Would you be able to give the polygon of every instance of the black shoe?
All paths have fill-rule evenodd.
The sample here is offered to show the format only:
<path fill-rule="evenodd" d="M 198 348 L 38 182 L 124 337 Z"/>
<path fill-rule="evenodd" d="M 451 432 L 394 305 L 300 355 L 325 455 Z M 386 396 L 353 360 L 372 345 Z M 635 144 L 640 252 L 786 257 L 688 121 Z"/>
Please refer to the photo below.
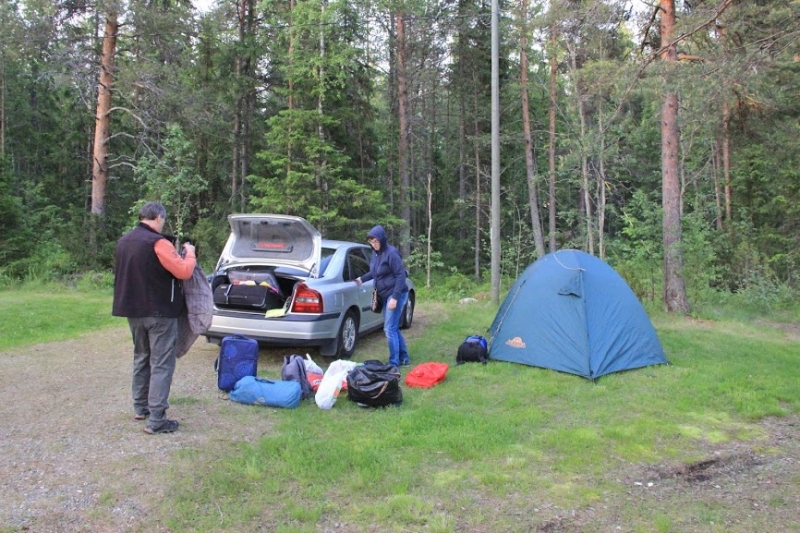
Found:
<path fill-rule="evenodd" d="M 166 433 L 170 433 L 174 432 L 178 429 L 179 425 L 178 421 L 172 420 L 167 420 L 165 419 L 162 423 L 155 427 L 146 426 L 144 429 L 144 432 L 149 434 Z"/>

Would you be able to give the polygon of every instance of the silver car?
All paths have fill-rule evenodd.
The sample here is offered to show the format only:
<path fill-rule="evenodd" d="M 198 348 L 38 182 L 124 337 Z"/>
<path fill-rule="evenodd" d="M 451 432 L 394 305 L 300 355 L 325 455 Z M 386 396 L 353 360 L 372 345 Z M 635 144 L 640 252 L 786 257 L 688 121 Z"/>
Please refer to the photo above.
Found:
<path fill-rule="evenodd" d="M 262 345 L 302 347 L 317 346 L 323 356 L 350 358 L 354 353 L 358 338 L 383 326 L 383 314 L 371 312 L 373 280 L 357 286 L 354 280 L 368 272 L 372 248 L 366 244 L 322 239 L 320 233 L 302 217 L 268 214 L 238 214 L 228 216 L 231 232 L 211 278 L 214 295 L 213 323 L 205 335 L 209 341 L 218 344 L 224 336 L 241 334 L 257 340 Z M 415 286 L 408 278 L 409 296 L 400 327 L 407 328 L 412 324 L 415 301 Z"/>

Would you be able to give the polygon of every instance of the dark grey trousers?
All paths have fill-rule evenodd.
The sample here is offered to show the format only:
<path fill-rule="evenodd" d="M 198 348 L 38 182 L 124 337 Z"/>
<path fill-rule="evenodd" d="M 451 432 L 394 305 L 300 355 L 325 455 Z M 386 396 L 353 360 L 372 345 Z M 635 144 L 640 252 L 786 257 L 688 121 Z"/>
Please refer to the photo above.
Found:
<path fill-rule="evenodd" d="M 168 399 L 176 363 L 175 351 L 178 329 L 178 318 L 150 317 L 128 319 L 134 346 L 132 390 L 134 409 L 137 414 L 150 413 L 149 426 L 157 427 L 166 419 L 166 411 L 169 407 Z"/>

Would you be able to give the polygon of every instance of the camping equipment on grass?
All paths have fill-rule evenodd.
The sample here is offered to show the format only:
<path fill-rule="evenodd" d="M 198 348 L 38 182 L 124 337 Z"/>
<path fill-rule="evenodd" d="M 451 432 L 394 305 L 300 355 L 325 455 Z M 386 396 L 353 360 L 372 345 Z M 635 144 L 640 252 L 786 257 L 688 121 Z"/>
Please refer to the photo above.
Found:
<path fill-rule="evenodd" d="M 231 391 L 239 380 L 246 376 L 255 376 L 257 372 L 258 356 L 258 342 L 243 335 L 238 335 L 223 337 L 220 346 L 220 352 L 214 363 L 214 367 L 218 375 L 218 388 L 227 392 Z"/>
<path fill-rule="evenodd" d="M 348 399 L 355 402 L 362 407 L 382 407 L 390 405 L 399 406 L 402 402 L 402 391 L 400 387 L 400 374 L 397 367 L 374 360 L 369 360 L 352 369 L 347 375 Z"/>
<path fill-rule="evenodd" d="M 281 374 L 282 380 L 289 381 L 296 381 L 301 385 L 302 397 L 304 399 L 314 395 L 314 392 L 308 379 L 306 369 L 305 359 L 300 355 L 284 355 L 284 361 L 282 365 Z"/>
<path fill-rule="evenodd" d="M 457 366 L 466 362 L 478 362 L 486 364 L 487 360 L 487 341 L 484 337 L 477 335 L 467 336 L 458 349 L 456 359 Z"/>
<path fill-rule="evenodd" d="M 449 367 L 446 363 L 438 362 L 425 362 L 416 366 L 406 374 L 405 381 L 407 386 L 415 388 L 430 388 L 444 381 Z"/>
<path fill-rule="evenodd" d="M 526 268 L 512 286 L 500 307 L 490 328 L 489 359 L 507 361 L 556 370 L 594 379 L 609 373 L 668 363 L 660 342 L 646 312 L 624 279 L 608 264 L 596 257 L 578 250 L 561 250 L 542 257 Z"/>
<path fill-rule="evenodd" d="M 317 389 L 315 396 L 315 402 L 321 409 L 328 410 L 332 408 L 337 399 L 341 389 L 346 389 L 347 385 L 346 380 L 348 372 L 359 363 L 352 361 L 339 359 L 332 362 L 326 371 Z"/>
<path fill-rule="evenodd" d="M 230 394 L 230 399 L 239 403 L 284 408 L 296 408 L 300 403 L 302 394 L 300 384 L 295 381 L 284 381 L 264 379 L 252 376 L 246 376 L 237 382 Z"/>

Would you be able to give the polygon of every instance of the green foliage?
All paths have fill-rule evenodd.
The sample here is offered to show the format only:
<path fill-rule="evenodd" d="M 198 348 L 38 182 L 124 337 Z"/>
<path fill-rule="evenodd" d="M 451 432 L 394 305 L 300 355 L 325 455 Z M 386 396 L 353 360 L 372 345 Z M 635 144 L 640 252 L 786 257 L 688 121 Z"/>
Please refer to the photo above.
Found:
<path fill-rule="evenodd" d="M 412 250 L 410 255 L 404 262 L 407 269 L 413 271 L 426 272 L 429 265 L 432 271 L 446 271 L 446 266 L 442 260 L 442 256 L 441 252 L 432 249 L 430 253 L 430 258 L 428 258 L 428 241 L 426 237 L 421 235 L 416 239 L 412 245 Z"/>
<path fill-rule="evenodd" d="M 212 272 L 218 258 L 230 233 L 230 227 L 227 223 L 227 220 L 212 217 L 199 219 L 192 230 L 191 238 L 196 247 L 197 258 L 207 273 Z"/>
<path fill-rule="evenodd" d="M 646 192 L 640 190 L 634 192 L 628 205 L 622 209 L 621 217 L 625 224 L 621 231 L 622 235 L 615 239 L 609 239 L 607 245 L 608 261 L 625 280 L 640 300 L 656 300 L 660 298 L 662 282 L 661 231 L 661 211 L 655 199 L 648 196 Z"/>
<path fill-rule="evenodd" d="M 459 272 L 451 272 L 447 273 L 441 272 L 432 272 L 431 279 L 431 286 L 426 293 L 426 297 L 434 300 L 451 302 L 459 300 L 463 298 L 479 298 L 483 299 L 483 295 L 490 294 L 490 288 L 485 281 L 477 281 L 472 277 Z M 419 280 L 415 279 L 419 285 Z"/>
<path fill-rule="evenodd" d="M 132 208 L 135 212 L 148 200 L 160 201 L 167 209 L 169 226 L 174 228 L 174 234 L 180 237 L 184 235 L 187 223 L 191 214 L 203 212 L 198 203 L 199 195 L 207 188 L 208 182 L 195 172 L 196 153 L 192 142 L 186 138 L 180 126 L 172 123 L 167 128 L 167 136 L 163 144 L 163 153 L 161 157 L 150 155 L 141 158 L 135 171 L 136 178 L 142 184 L 144 191 L 143 198 Z"/>
<path fill-rule="evenodd" d="M 491 48 L 487 4 L 475 1 L 436 5 L 421 1 L 404 4 L 409 131 L 409 189 L 401 191 L 398 156 L 397 42 L 391 25 L 397 6 L 385 3 L 310 0 L 292 4 L 268 0 L 240 18 L 232 15 L 233 4 L 224 2 L 196 17 L 189 3 L 135 1 L 119 4 L 128 31 L 119 35 L 105 213 L 89 213 L 97 68 L 85 59 L 98 53 L 97 22 L 91 3 L 6 2 L 0 6 L 4 133 L 0 171 L 0 266 L 6 279 L 24 276 L 55 277 L 111 267 L 114 242 L 131 223 L 130 211 L 148 199 L 161 199 L 170 210 L 169 230 L 190 237 L 205 248 L 200 261 L 213 261 L 227 233 L 226 214 L 241 209 L 296 214 L 308 219 L 328 236 L 358 240 L 376 221 L 409 231 L 409 235 L 427 234 L 427 177 L 431 175 L 434 269 L 473 274 L 476 235 L 480 270 L 489 264 Z M 590 209 L 597 211 L 601 186 L 607 195 L 605 228 L 609 257 L 642 299 L 657 300 L 661 292 L 660 191 L 661 173 L 659 116 L 664 79 L 660 61 L 640 71 L 637 53 L 650 53 L 658 35 L 649 35 L 639 51 L 625 22 L 640 23 L 613 1 L 532 6 L 524 22 L 516 9 L 504 11 L 501 21 L 501 274 L 512 279 L 533 259 L 520 112 L 518 34 L 524 23 L 530 30 L 529 90 L 537 187 L 543 219 L 549 203 L 545 193 L 549 123 L 548 58 L 556 58 L 556 247 L 588 249 L 581 163 L 587 161 Z M 685 279 L 692 303 L 714 302 L 719 290 L 750 294 L 762 306 L 782 307 L 798 287 L 800 259 L 800 169 L 797 45 L 791 26 L 798 17 L 795 3 L 737 3 L 725 11 L 728 36 L 688 33 L 681 49 L 704 60 L 682 63 L 669 75 L 669 87 L 681 92 L 681 166 Z M 722 178 L 720 108 L 728 102 L 732 225 L 723 232 L 713 229 Z M 702 26 L 700 9 L 685 7 L 680 18 L 681 32 Z M 553 43 L 544 41 L 553 20 L 560 21 L 560 37 Z M 409 259 L 415 271 L 425 265 L 417 248 Z"/>
<path fill-rule="evenodd" d="M 31 242 L 34 233 L 26 228 L 21 199 L 10 194 L 9 182 L 11 181 L 10 165 L 8 161 L 0 158 L 0 265 L 7 265 L 23 258 L 31 252 L 26 244 Z M 7 270 L 3 267 L 0 271 Z"/>
<path fill-rule="evenodd" d="M 285 110 L 270 119 L 269 150 L 260 153 L 259 157 L 267 163 L 271 177 L 249 177 L 257 194 L 252 196 L 250 202 L 254 211 L 281 213 L 302 216 L 327 234 L 342 234 L 364 215 L 380 213 L 381 195 L 360 185 L 354 180 L 347 178 L 342 170 L 348 161 L 332 144 L 318 135 L 317 130 L 318 124 L 331 124 L 332 118 L 318 115 L 317 111 Z"/>

